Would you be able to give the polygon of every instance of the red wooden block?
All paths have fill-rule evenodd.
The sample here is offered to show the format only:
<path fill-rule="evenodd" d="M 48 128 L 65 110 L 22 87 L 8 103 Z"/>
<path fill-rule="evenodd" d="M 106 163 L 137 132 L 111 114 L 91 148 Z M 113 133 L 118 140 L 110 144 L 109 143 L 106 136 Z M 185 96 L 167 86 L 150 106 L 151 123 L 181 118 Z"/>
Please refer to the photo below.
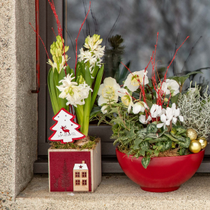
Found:
<path fill-rule="evenodd" d="M 67 149 L 48 149 L 48 157 L 49 179 L 49 188 L 50 192 L 61 192 L 68 191 L 66 192 L 81 191 L 87 191 L 94 192 L 97 187 L 101 181 L 101 143 L 99 142 L 94 150 L 86 150 L 79 151 L 81 150 Z"/>

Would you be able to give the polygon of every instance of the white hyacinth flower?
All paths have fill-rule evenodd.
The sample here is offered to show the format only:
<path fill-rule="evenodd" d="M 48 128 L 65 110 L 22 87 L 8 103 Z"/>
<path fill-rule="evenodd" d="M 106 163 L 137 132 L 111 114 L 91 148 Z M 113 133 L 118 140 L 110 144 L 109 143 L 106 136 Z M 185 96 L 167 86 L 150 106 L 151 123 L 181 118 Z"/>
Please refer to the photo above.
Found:
<path fill-rule="evenodd" d="M 98 101 L 98 105 L 101 106 L 103 104 L 109 103 L 113 103 L 118 101 L 118 95 L 119 97 L 118 91 L 120 90 L 120 86 L 116 81 L 114 78 L 110 77 L 106 78 L 105 77 L 103 84 L 101 84 L 98 93 L 99 97 Z"/>
<path fill-rule="evenodd" d="M 138 71 L 130 73 L 125 81 L 124 86 L 125 87 L 126 87 L 131 91 L 133 92 L 136 91 L 139 87 L 141 83 L 142 86 L 144 81 L 144 85 L 148 84 L 149 82 L 148 77 L 145 75 L 147 75 L 147 71 L 143 70 L 140 71 Z"/>
<path fill-rule="evenodd" d="M 96 65 L 100 67 L 101 67 L 102 58 L 104 54 L 105 46 L 101 47 L 102 39 L 100 39 L 100 35 L 94 34 L 92 37 L 88 36 L 87 37 L 85 40 L 85 44 L 84 45 L 85 51 L 82 47 L 80 50 L 80 54 L 78 55 L 79 61 L 84 61 L 85 63 L 89 63 L 90 67 L 90 72 L 92 75 L 92 72 L 95 66 Z"/>
<path fill-rule="evenodd" d="M 62 55 L 61 59 L 62 57 L 61 63 L 58 63 L 54 62 L 50 59 L 49 58 L 47 64 L 51 65 L 53 70 L 53 72 L 56 68 L 58 72 L 60 75 L 61 70 L 66 68 L 66 64 L 65 66 L 66 62 L 71 58 L 68 58 L 68 55 Z"/>
<path fill-rule="evenodd" d="M 69 104 L 74 106 L 77 107 L 77 105 L 83 105 L 85 104 L 85 100 L 88 96 L 89 95 L 89 91 L 93 91 L 92 90 L 84 81 L 84 83 L 79 85 L 75 82 L 72 82 L 73 79 L 72 74 L 70 76 L 69 74 L 62 80 L 58 82 L 63 84 L 57 87 L 61 92 L 59 96 L 60 98 L 67 99 L 67 101 L 66 105 L 70 105 Z"/>

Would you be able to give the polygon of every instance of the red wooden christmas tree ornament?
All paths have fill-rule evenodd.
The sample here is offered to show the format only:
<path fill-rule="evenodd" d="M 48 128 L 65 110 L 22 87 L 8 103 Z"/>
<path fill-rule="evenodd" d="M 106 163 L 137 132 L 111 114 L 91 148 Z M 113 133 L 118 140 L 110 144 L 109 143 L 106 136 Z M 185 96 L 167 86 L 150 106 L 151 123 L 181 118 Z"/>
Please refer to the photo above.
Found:
<path fill-rule="evenodd" d="M 86 136 L 77 130 L 80 128 L 80 125 L 76 123 L 73 121 L 75 117 L 75 116 L 70 113 L 63 108 L 53 117 L 54 122 L 55 121 L 56 121 L 56 125 L 55 123 L 51 128 L 50 126 L 50 130 L 54 131 L 54 132 L 49 138 L 50 141 L 62 141 L 60 142 L 64 144 L 67 143 L 72 143 L 75 141 L 73 140 L 78 140 L 83 138 Z"/>

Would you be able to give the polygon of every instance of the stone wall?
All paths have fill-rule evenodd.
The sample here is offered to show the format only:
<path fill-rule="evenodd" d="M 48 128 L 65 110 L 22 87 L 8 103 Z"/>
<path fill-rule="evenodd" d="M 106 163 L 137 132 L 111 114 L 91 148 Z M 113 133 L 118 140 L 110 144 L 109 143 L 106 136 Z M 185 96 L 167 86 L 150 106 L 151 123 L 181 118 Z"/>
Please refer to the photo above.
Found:
<path fill-rule="evenodd" d="M 6 204 L 10 200 L 12 201 L 21 190 L 23 190 L 30 181 L 33 175 L 33 163 L 36 159 L 37 141 L 37 94 L 32 94 L 30 90 L 35 89 L 36 81 L 36 75 L 35 38 L 35 34 L 29 24 L 30 21 L 34 27 L 35 25 L 35 1 L 21 0 L 5 0 L 0 2 L 0 98 L 0 129 L 1 133 L 0 138 L 0 197 L 2 204 Z"/>

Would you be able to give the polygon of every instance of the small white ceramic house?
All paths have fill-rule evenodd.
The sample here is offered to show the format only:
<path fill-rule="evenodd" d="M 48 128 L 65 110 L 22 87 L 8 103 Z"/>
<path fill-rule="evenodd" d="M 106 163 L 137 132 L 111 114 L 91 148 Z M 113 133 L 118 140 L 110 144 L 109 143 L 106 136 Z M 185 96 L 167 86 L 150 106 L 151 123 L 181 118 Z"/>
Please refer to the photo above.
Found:
<path fill-rule="evenodd" d="M 81 164 L 75 164 L 73 170 L 73 191 L 89 191 L 89 182 L 88 171 L 89 171 L 87 166 L 88 165 L 84 163 L 86 162 L 84 161 L 83 160 Z"/>

